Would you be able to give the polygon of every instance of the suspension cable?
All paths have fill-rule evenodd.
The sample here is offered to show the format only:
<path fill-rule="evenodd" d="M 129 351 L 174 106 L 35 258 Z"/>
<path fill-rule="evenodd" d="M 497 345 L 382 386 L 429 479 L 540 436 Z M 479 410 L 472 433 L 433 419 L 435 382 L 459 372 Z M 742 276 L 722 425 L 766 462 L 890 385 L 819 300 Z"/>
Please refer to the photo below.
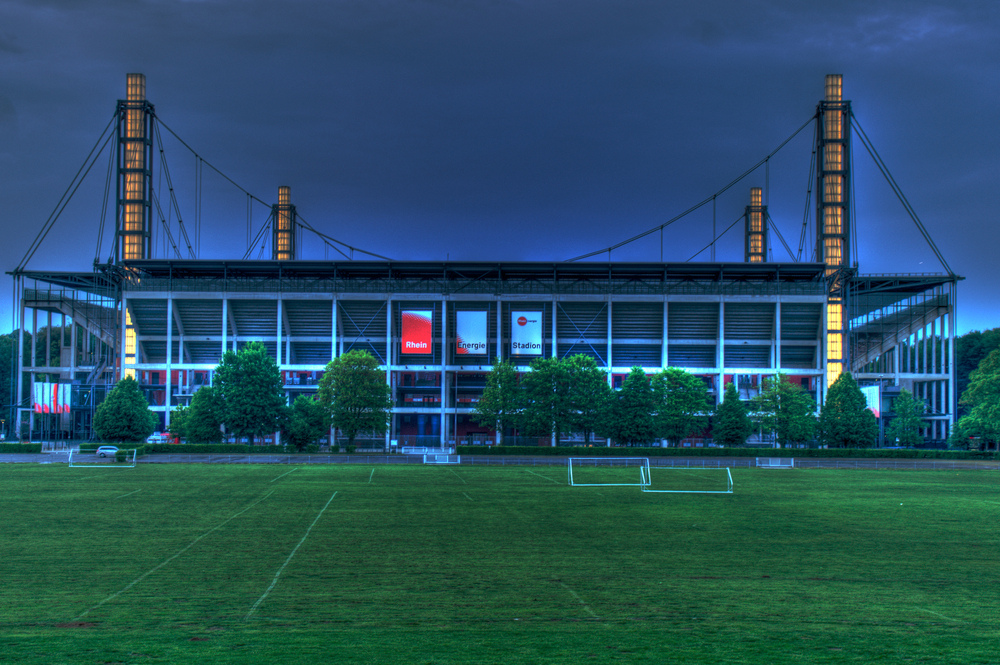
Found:
<path fill-rule="evenodd" d="M 855 116 L 852 112 L 852 117 L 862 143 L 873 159 L 884 177 L 910 217 L 949 276 L 955 277 L 953 272 L 922 222 L 896 182 Z"/>
<path fill-rule="evenodd" d="M 729 183 L 710 196 L 660 225 L 651 228 L 608 247 L 566 260 L 566 262 L 573 262 L 586 259 L 607 252 L 617 249 L 637 241 L 670 225 L 711 202 L 720 195 L 737 184 L 764 164 L 808 126 L 812 123 L 816 116 L 815 114 L 766 156 Z"/>
<path fill-rule="evenodd" d="M 97 141 L 90 151 L 68 187 L 61 197 L 24 256 L 15 269 L 15 271 L 21 271 L 33 256 L 53 226 L 96 162 L 97 158 L 103 151 L 114 134 L 108 131 L 117 117 L 117 112 L 101 133 Z M 107 139 L 104 134 L 108 134 Z"/>

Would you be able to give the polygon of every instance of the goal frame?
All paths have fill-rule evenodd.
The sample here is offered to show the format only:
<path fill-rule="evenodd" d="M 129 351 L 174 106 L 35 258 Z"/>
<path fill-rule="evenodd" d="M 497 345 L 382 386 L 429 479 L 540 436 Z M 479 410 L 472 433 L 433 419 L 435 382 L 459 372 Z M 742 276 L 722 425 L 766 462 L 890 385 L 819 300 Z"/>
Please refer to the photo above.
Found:
<path fill-rule="evenodd" d="M 795 468 L 795 458 L 785 457 L 755 457 L 755 464 L 757 468 Z"/>
<path fill-rule="evenodd" d="M 644 486 L 648 476 L 649 462 L 649 458 L 627 457 L 572 457 L 567 459 L 568 479 L 569 486 L 584 487 L 602 487 L 625 486 Z M 573 472 L 573 462 L 578 461 L 583 462 L 590 461 L 599 462 L 599 461 L 608 462 L 617 461 L 622 461 L 639 462 L 633 466 L 638 466 L 640 470 L 640 475 L 639 482 L 633 483 L 583 483 L 574 481 Z"/>
<path fill-rule="evenodd" d="M 428 453 L 423 455 L 423 464 L 452 465 L 457 465 L 461 464 L 461 456 L 459 455 L 444 453 Z"/>
<path fill-rule="evenodd" d="M 734 494 L 734 486 L 731 472 L 729 467 L 722 467 L 726 473 L 727 488 L 724 490 L 671 490 L 651 489 L 651 469 L 647 466 L 641 471 L 644 475 L 644 482 L 641 488 L 641 492 L 654 493 L 674 493 L 697 494 Z M 656 468 L 667 471 L 680 470 L 689 472 L 694 471 L 718 471 L 720 467 L 675 467 L 664 466 Z"/>

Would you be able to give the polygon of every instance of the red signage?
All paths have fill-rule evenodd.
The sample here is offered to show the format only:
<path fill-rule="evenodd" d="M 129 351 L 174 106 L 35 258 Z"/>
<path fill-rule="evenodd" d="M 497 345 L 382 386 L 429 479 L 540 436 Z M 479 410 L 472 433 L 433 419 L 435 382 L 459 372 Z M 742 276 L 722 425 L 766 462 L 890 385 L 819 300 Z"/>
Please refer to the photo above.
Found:
<path fill-rule="evenodd" d="M 401 340 L 401 354 L 421 354 L 425 355 L 433 353 L 433 310 L 402 310 Z"/>

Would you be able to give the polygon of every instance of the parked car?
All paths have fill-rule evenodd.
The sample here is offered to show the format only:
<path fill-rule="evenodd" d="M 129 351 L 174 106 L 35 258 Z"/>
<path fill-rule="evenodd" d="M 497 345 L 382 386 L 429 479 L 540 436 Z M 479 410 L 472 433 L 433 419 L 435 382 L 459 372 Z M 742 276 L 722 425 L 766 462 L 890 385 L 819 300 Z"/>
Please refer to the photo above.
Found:
<path fill-rule="evenodd" d="M 118 448 L 114 446 L 101 446 L 97 449 L 96 453 L 99 457 L 103 458 L 109 456 L 114 456 L 118 452 Z"/>

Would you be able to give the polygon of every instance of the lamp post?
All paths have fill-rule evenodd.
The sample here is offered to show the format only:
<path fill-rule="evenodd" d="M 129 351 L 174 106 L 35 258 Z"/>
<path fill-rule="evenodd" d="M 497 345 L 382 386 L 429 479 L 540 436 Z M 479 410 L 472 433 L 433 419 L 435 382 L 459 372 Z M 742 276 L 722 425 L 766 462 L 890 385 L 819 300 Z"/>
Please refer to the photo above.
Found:
<path fill-rule="evenodd" d="M 883 391 L 884 387 L 883 376 L 879 375 L 879 414 L 878 421 L 879 431 L 878 448 L 884 448 L 884 425 L 883 402 Z"/>

